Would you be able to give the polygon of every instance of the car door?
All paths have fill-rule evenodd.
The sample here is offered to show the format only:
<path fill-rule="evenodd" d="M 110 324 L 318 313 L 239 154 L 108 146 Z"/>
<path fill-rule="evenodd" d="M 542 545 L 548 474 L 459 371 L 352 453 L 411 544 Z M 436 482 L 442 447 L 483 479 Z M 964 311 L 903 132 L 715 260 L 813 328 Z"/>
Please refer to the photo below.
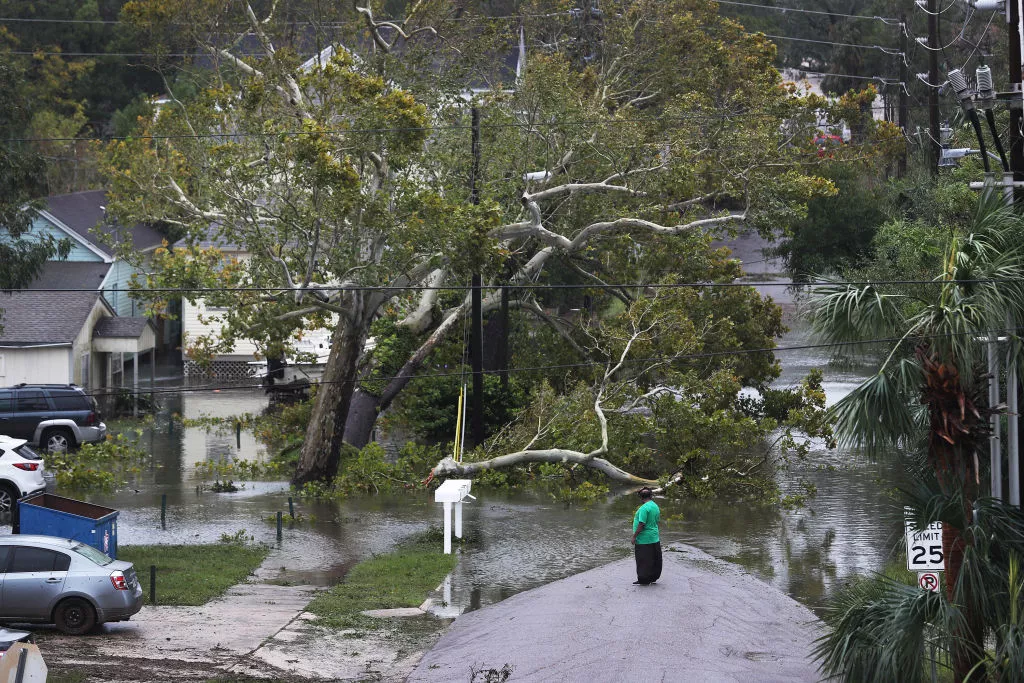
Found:
<path fill-rule="evenodd" d="M 41 421 L 52 418 L 52 411 L 44 392 L 39 389 L 18 389 L 16 393 L 14 409 L 11 421 L 12 428 L 16 433 L 9 435 L 18 438 L 22 438 L 30 441 L 34 441 L 36 428 Z"/>
<path fill-rule="evenodd" d="M 70 556 L 50 549 L 27 546 L 13 546 L 0 593 L 4 619 L 22 618 L 40 620 L 48 619 L 53 605 L 63 590 L 70 563 Z"/>
<path fill-rule="evenodd" d="M 14 391 L 8 390 L 0 390 L 0 435 L 15 437 L 11 430 L 13 426 L 11 421 L 13 417 Z"/>

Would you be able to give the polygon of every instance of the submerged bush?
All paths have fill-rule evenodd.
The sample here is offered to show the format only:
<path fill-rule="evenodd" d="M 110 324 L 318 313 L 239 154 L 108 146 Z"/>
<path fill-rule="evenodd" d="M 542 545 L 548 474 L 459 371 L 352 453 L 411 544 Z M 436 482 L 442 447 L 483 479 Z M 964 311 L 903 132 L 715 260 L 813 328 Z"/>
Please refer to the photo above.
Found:
<path fill-rule="evenodd" d="M 142 464 L 151 456 L 136 443 L 123 434 L 109 435 L 104 441 L 84 444 L 75 451 L 49 453 L 45 455 L 45 467 L 56 474 L 56 481 L 59 488 L 83 491 L 94 490 L 108 492 L 126 483 L 128 477 L 136 475 L 141 471 Z"/>

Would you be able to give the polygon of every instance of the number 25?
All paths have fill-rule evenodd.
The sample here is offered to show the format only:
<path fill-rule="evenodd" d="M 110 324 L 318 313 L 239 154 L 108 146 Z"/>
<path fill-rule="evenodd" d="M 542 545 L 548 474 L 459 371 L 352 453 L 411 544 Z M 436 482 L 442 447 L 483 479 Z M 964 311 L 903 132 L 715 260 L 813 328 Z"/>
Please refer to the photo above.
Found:
<path fill-rule="evenodd" d="M 925 560 L 925 555 L 928 555 L 931 564 L 943 564 L 943 555 L 941 546 L 931 546 L 927 548 L 923 546 L 918 546 L 914 548 L 914 553 L 911 564 L 918 565 L 928 564 L 930 562 Z"/>

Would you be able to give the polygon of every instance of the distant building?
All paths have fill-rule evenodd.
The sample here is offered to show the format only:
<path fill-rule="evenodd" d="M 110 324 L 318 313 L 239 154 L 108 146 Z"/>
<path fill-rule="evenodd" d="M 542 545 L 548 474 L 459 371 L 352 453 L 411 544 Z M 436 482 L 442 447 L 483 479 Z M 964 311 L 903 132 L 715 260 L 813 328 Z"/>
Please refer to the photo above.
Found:
<path fill-rule="evenodd" d="M 115 315 L 132 317 L 143 314 L 138 301 L 131 296 L 130 282 L 133 275 L 140 273 L 140 268 L 119 257 L 118 250 L 127 244 L 144 264 L 152 252 L 163 243 L 163 235 L 150 226 L 139 223 L 127 229 L 108 219 L 106 214 L 107 194 L 105 190 L 93 190 L 61 195 L 55 195 L 45 198 L 43 208 L 37 211 L 27 238 L 51 236 L 55 239 L 71 241 L 71 250 L 66 260 L 53 262 L 65 264 L 71 269 L 72 264 L 85 263 L 96 264 L 95 274 L 103 267 L 101 280 L 94 289 L 101 292 Z M 176 348 L 180 342 L 180 323 L 175 320 L 155 319 L 158 348 L 165 350 Z M 73 288 L 62 281 L 60 267 L 48 272 L 54 288 Z M 69 270 L 69 277 L 78 275 Z"/>
<path fill-rule="evenodd" d="M 118 317 L 103 295 L 100 285 L 108 275 L 110 264 L 81 262 L 49 262 L 40 275 L 27 289 L 0 294 L 0 327 L 0 386 L 30 383 L 76 384 L 92 392 L 127 382 L 123 371 L 125 355 L 134 358 L 138 354 L 150 352 L 155 348 L 155 328 L 148 319 L 141 317 Z M 75 291 L 45 291 L 57 288 Z"/>
<path fill-rule="evenodd" d="M 182 346 L 182 359 L 185 377 L 229 380 L 263 376 L 267 371 L 266 363 L 258 360 L 259 350 L 255 341 L 248 339 L 237 339 L 228 352 L 215 356 L 209 365 L 202 365 L 188 357 L 187 349 L 189 340 L 204 336 L 215 337 L 221 333 L 222 323 L 217 314 L 224 313 L 226 309 L 207 306 L 205 300 L 198 298 L 194 304 L 183 298 L 181 302 Z M 295 340 L 292 344 L 293 350 L 310 356 L 315 354 L 318 360 L 311 365 L 323 365 L 329 352 L 331 332 L 325 328 L 305 332 L 301 340 Z M 190 245 L 185 239 L 174 244 L 174 249 L 184 249 L 190 246 L 201 249 L 217 248 L 223 255 L 225 262 L 236 260 L 243 261 L 249 258 L 249 252 L 243 247 L 213 236 L 214 229 L 210 235 Z M 313 375 L 318 376 L 318 371 L 314 370 Z"/>

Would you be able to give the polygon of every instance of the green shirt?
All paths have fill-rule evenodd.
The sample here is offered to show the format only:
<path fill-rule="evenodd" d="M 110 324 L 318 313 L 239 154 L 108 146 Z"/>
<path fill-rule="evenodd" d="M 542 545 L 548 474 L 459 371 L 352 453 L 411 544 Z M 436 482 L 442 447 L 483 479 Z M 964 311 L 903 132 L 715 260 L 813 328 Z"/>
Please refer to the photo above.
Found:
<path fill-rule="evenodd" d="M 636 536 L 636 544 L 652 544 L 660 541 L 658 525 L 660 518 L 660 508 L 652 499 L 642 504 L 635 513 L 633 521 L 633 532 L 635 533 L 640 523 L 644 524 L 646 528 Z"/>

